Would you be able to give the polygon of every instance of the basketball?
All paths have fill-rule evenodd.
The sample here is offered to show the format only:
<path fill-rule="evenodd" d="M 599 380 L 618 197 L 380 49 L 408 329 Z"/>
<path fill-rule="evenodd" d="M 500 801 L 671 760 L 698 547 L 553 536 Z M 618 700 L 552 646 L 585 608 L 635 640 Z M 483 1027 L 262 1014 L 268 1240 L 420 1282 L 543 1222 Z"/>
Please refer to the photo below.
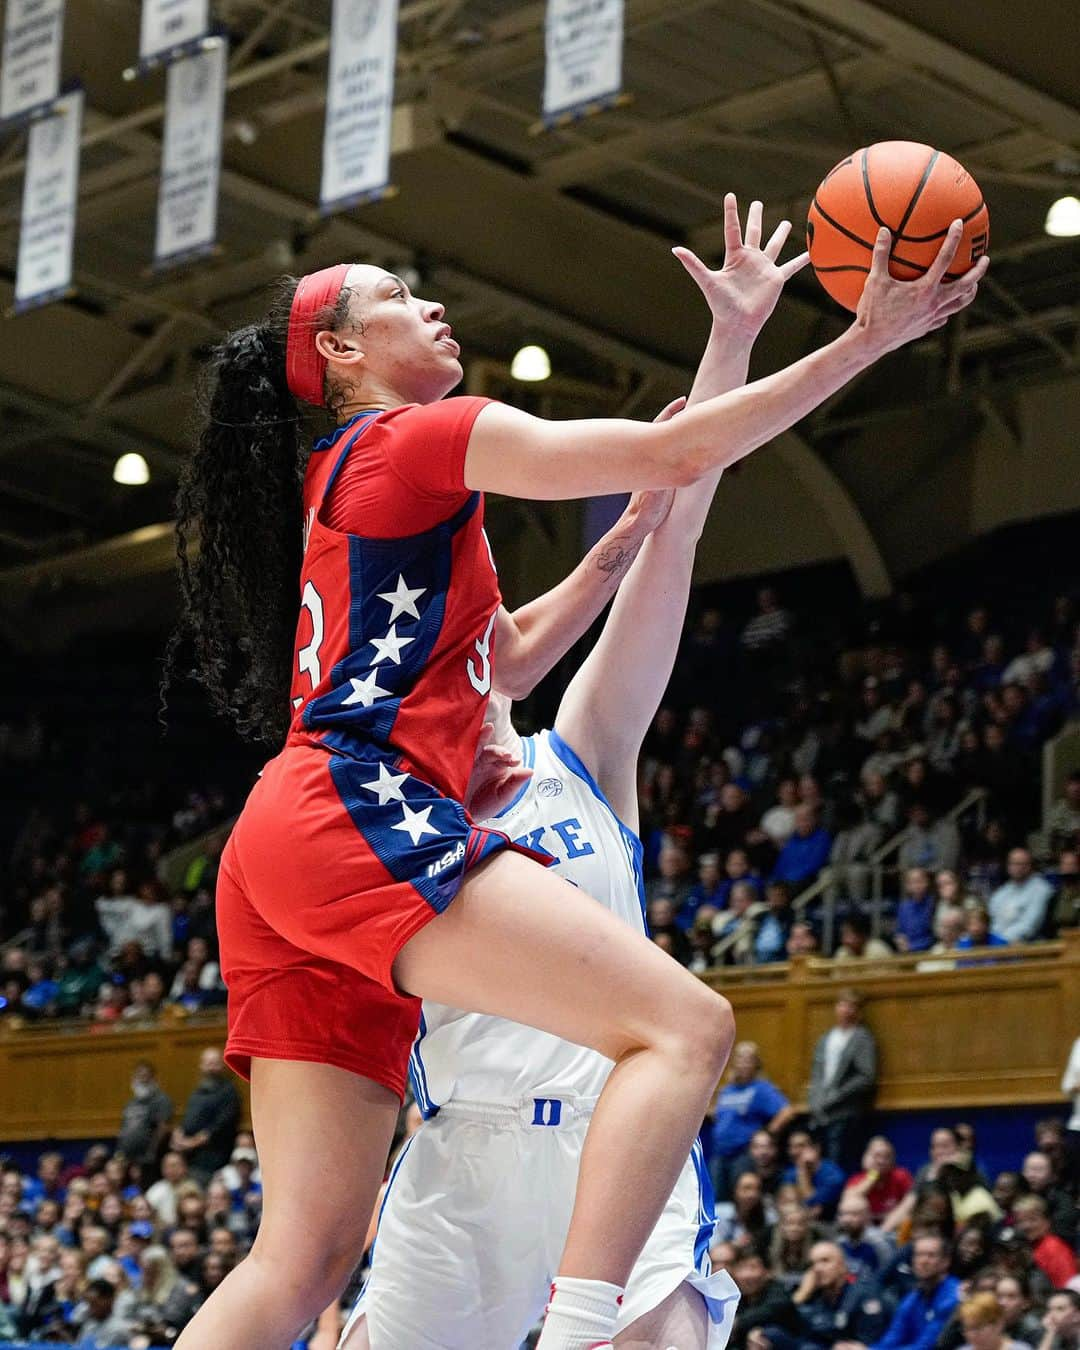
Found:
<path fill-rule="evenodd" d="M 812 265 L 824 289 L 843 307 L 855 311 L 868 273 L 876 234 L 883 225 L 891 231 L 890 274 L 900 280 L 913 280 L 923 275 L 937 254 L 951 222 L 959 217 L 964 223 L 964 231 L 946 280 L 954 280 L 965 274 L 988 249 L 988 211 L 980 189 L 966 169 L 951 156 L 928 145 L 905 141 L 886 141 L 858 150 L 833 167 L 817 189 L 807 217 L 807 244 Z"/>

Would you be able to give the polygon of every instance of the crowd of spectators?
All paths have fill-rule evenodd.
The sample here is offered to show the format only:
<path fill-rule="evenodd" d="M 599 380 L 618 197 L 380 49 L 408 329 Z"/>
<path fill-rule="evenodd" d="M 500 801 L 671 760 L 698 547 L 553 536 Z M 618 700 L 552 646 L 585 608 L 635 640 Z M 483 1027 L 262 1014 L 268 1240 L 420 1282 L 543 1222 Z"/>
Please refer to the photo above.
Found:
<path fill-rule="evenodd" d="M 200 1057 L 199 1078 L 180 1114 L 157 1080 L 151 1063 L 136 1066 L 115 1142 L 94 1144 L 78 1163 L 67 1163 L 60 1151 L 43 1152 L 29 1175 L 9 1160 L 0 1169 L 0 1336 L 85 1347 L 129 1347 L 133 1350 L 169 1345 L 205 1299 L 250 1248 L 261 1214 L 261 1183 L 253 1135 L 239 1131 L 240 1097 L 217 1049 L 207 1048 Z"/>
<path fill-rule="evenodd" d="M 1080 625 L 1070 596 L 1057 596 L 1043 622 L 1018 636 L 985 605 L 972 605 L 957 623 L 942 621 L 903 596 L 856 637 L 822 651 L 814 647 L 811 616 L 799 620 L 768 587 L 758 594 L 759 613 L 740 632 L 727 627 L 719 610 L 705 607 L 687 629 L 671 687 L 646 741 L 639 776 L 650 926 L 657 942 L 694 971 L 718 964 L 763 964 L 817 951 L 846 960 L 925 952 L 944 970 L 954 949 L 1038 940 L 1080 923 L 1080 771 L 1071 774 L 1047 821 L 1040 821 L 1040 749 L 1045 740 L 1080 712 Z M 792 901 L 819 879 L 817 895 L 797 912 Z M 963 812 L 953 812 L 975 789 L 983 795 Z M 874 856 L 890 840 L 895 850 L 880 863 Z"/>
<path fill-rule="evenodd" d="M 737 632 L 707 603 L 687 627 L 668 695 L 647 738 L 639 768 L 649 921 L 655 941 L 696 972 L 716 964 L 762 964 L 820 951 L 846 961 L 922 952 L 930 969 L 947 969 L 967 947 L 1031 940 L 1080 924 L 1080 773 L 1073 774 L 1046 821 L 1040 823 L 1037 755 L 1042 742 L 1080 709 L 1080 626 L 1069 595 L 1056 597 L 1040 625 L 1019 633 L 979 603 L 952 624 L 904 595 L 828 643 L 815 640 L 822 614 L 799 616 L 764 587 L 754 616 Z M 123 791 L 108 788 L 108 761 L 98 744 L 92 757 L 103 790 L 97 800 L 61 800 L 72 746 L 52 743 L 51 724 L 32 711 L 23 722 L 0 727 L 0 774 L 29 788 L 30 809 L 11 835 L 6 885 L 0 888 L 0 1020 L 82 1015 L 100 1024 L 210 1007 L 225 1000 L 214 947 L 213 883 L 224 832 L 176 878 L 161 866 L 169 849 L 230 819 L 243 790 L 183 790 L 163 768 L 159 783 L 137 774 Z M 902 830 L 902 840 L 885 874 L 884 900 L 871 906 L 874 852 Z M 956 822 L 948 813 L 973 787 L 986 790 L 985 803 Z M 825 883 L 812 905 L 796 914 L 792 901 L 820 876 Z M 52 759 L 54 775 L 35 781 L 35 768 Z M 222 741 L 222 772 L 236 756 Z M 232 782 L 250 782 L 249 765 Z"/>
<path fill-rule="evenodd" d="M 1011 1169 L 988 1174 L 971 1124 L 940 1119 L 929 1135 L 926 1159 L 910 1170 L 899 1164 L 893 1142 L 881 1133 L 859 1142 L 827 1128 L 839 1108 L 867 1126 L 874 1068 L 873 1043 L 861 1046 L 857 994 L 840 992 L 835 1026 L 821 1037 L 812 1078 L 810 1117 L 800 1116 L 766 1074 L 756 1045 L 740 1043 L 704 1135 L 720 1197 L 710 1249 L 714 1265 L 730 1270 L 742 1294 L 731 1342 L 733 1350 L 958 1350 L 1080 1350 L 1080 1278 L 1077 1261 L 1080 1120 L 1042 1119 Z M 12 1162 L 0 1163 L 0 1337 L 77 1345 L 86 1350 L 141 1350 L 171 1344 L 205 1299 L 249 1249 L 259 1226 L 262 1194 L 255 1138 L 240 1128 L 240 1100 L 215 1047 L 201 1054 L 199 1080 L 179 1113 L 146 1061 L 136 1065 L 115 1141 L 93 1145 L 77 1163 L 50 1149 L 24 1170 Z M 332 1346 L 341 1319 L 325 1318 L 297 1344 Z M 415 1106 L 406 1115 L 406 1133 L 419 1123 Z"/>
<path fill-rule="evenodd" d="M 19 831 L 9 864 L 10 883 L 0 904 L 0 1019 L 33 1023 L 64 1016 L 84 1016 L 99 1025 L 185 1013 L 225 1003 L 225 991 L 217 965 L 213 891 L 225 829 L 194 852 L 172 884 L 163 861 L 169 851 L 224 824 L 234 809 L 221 791 L 188 792 L 170 812 L 148 817 L 126 798 L 103 810 L 80 800 L 66 811 L 36 806 Z"/>
<path fill-rule="evenodd" d="M 738 1045 L 707 1132 L 720 1196 L 711 1252 L 714 1265 L 730 1270 L 742 1294 L 731 1341 L 734 1350 L 868 1350 L 1004 1350 L 1075 1350 L 1080 1344 L 1080 1278 L 1078 1274 L 1077 1133 L 1057 1118 L 1038 1122 L 1029 1152 L 991 1178 L 984 1171 L 973 1126 L 964 1122 L 941 1124 L 931 1132 L 927 1159 L 914 1173 L 899 1165 L 892 1141 L 880 1133 L 841 1165 L 846 1141 L 828 1130 L 828 1099 L 841 1098 L 851 1082 L 863 1094 L 874 1072 L 873 1046 L 857 1046 L 857 1000 L 843 1016 L 839 1005 L 853 996 L 839 997 L 837 1025 L 821 1039 L 815 1059 L 810 1122 L 797 1118 L 783 1094 L 764 1075 L 756 1046 Z M 865 1099 L 853 1119 L 866 1123 Z"/>

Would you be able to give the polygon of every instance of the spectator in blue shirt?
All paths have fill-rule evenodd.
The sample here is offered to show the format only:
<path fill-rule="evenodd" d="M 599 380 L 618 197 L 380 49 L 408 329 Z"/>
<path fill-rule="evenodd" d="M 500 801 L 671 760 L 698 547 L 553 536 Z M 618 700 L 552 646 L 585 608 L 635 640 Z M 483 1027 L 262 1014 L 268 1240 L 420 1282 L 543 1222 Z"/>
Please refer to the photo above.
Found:
<path fill-rule="evenodd" d="M 994 892 L 990 899 L 989 908 L 993 932 L 1007 942 L 1025 942 L 1034 940 L 1041 935 L 1053 889 L 1047 880 L 1034 872 L 1031 854 L 1026 848 L 1014 848 L 1008 853 L 1007 868 L 1009 880 Z"/>
<path fill-rule="evenodd" d="M 916 1287 L 899 1305 L 886 1332 L 869 1350 L 932 1350 L 945 1327 L 951 1319 L 960 1299 L 960 1282 L 949 1274 L 951 1251 L 946 1239 L 938 1234 L 923 1234 L 914 1239 L 912 1258 Z M 835 1350 L 868 1350 L 861 1342 L 839 1341 Z"/>
<path fill-rule="evenodd" d="M 756 899 L 762 899 L 762 884 L 760 878 L 754 874 L 748 853 L 744 849 L 736 848 L 729 852 L 724 864 L 724 877 L 718 888 L 718 897 L 715 902 L 721 910 L 727 908 L 730 902 L 730 895 L 733 888 L 741 880 L 755 888 Z"/>
<path fill-rule="evenodd" d="M 723 888 L 720 874 L 719 855 L 713 852 L 702 854 L 698 860 L 698 880 L 691 889 L 684 903 L 677 913 L 675 921 L 678 927 L 684 931 L 689 931 L 693 926 L 697 914 L 702 905 L 714 907 L 719 910 L 724 908 L 721 893 Z"/>
<path fill-rule="evenodd" d="M 735 1163 L 746 1153 L 753 1135 L 763 1128 L 775 1137 L 784 1127 L 794 1113 L 787 1098 L 776 1086 L 761 1075 L 761 1061 L 758 1047 L 754 1042 L 746 1041 L 735 1046 L 732 1055 L 729 1081 L 720 1091 L 713 1116 L 711 1168 L 716 1196 L 721 1200 L 729 1199 Z"/>
<path fill-rule="evenodd" d="M 785 882 L 794 887 L 802 887 L 811 884 L 819 872 L 828 862 L 832 845 L 831 835 L 819 824 L 815 809 L 807 804 L 800 804 L 795 810 L 795 830 L 780 852 L 771 879 Z"/>
<path fill-rule="evenodd" d="M 789 1136 L 788 1151 L 792 1163 L 783 1174 L 783 1182 L 796 1185 L 803 1204 L 813 1218 L 831 1219 L 844 1189 L 846 1176 L 842 1168 L 823 1156 L 821 1146 L 806 1129 L 797 1129 Z"/>
<path fill-rule="evenodd" d="M 958 940 L 956 945 L 958 949 L 966 949 L 986 947 L 1008 946 L 1007 940 L 990 931 L 990 915 L 986 907 L 980 905 L 968 910 L 966 916 L 966 931 Z"/>
<path fill-rule="evenodd" d="M 924 867 L 912 867 L 905 873 L 905 893 L 899 904 L 896 921 L 895 940 L 898 950 L 902 952 L 918 952 L 928 950 L 933 946 L 935 939 L 933 926 L 935 905 L 929 872 Z"/>

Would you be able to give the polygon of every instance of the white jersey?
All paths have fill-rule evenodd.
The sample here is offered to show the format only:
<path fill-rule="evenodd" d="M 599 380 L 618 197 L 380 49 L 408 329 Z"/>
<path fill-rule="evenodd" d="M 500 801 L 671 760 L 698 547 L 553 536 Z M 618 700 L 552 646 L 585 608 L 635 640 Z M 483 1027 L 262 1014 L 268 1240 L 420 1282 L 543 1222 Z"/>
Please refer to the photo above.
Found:
<path fill-rule="evenodd" d="M 551 1110 L 546 1099 L 597 1098 L 612 1068 L 612 1061 L 596 1052 L 509 1020 L 457 1010 L 425 1000 L 410 1063 L 413 1092 L 426 1118 L 434 1115 L 445 1102 L 518 1102 L 529 1097 L 538 1100 L 537 1110 Z M 575 753 L 552 729 L 523 739 L 523 761 L 533 776 L 515 800 L 494 820 L 483 822 L 508 834 L 515 842 L 553 854 L 557 873 L 592 896 L 638 932 L 646 933 L 641 842 L 617 817 L 594 779 Z"/>

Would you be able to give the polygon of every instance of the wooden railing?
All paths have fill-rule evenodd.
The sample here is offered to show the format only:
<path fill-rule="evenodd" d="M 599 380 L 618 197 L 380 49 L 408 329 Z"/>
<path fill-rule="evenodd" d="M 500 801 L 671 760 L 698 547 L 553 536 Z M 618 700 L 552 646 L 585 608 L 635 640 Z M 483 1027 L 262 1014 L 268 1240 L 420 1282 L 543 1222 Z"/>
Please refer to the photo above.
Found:
<path fill-rule="evenodd" d="M 198 1058 L 202 1048 L 224 1045 L 226 1028 L 224 1010 L 185 1016 L 180 1011 L 156 1021 L 89 1025 L 84 1022 L 60 1022 L 31 1028 L 6 1028 L 0 1039 L 0 1141 L 108 1137 L 116 1134 L 123 1106 L 129 1097 L 131 1071 L 140 1058 L 153 1061 L 163 1086 L 180 1112 L 198 1077 Z M 247 1111 L 246 1085 L 240 1084 L 244 1091 L 244 1104 Z"/>
<path fill-rule="evenodd" d="M 702 978 L 729 997 L 736 1012 L 738 1038 L 758 1042 L 768 1075 L 796 1102 L 804 1101 L 815 1039 L 832 1024 L 837 990 L 854 985 L 865 997 L 865 1020 L 877 1037 L 881 1056 L 878 1106 L 887 1109 L 1062 1103 L 1059 1082 L 1072 1042 L 1080 1032 L 1080 932 L 1070 932 L 1061 941 L 963 952 L 954 970 L 919 971 L 927 953 L 875 961 L 840 962 L 801 958 L 782 965 L 716 969 Z M 135 1061 L 145 1057 L 155 1063 L 162 1083 L 180 1109 L 197 1078 L 198 1052 L 224 1042 L 224 1017 L 221 1011 L 188 1016 L 178 1013 L 155 1023 L 96 1026 L 73 1022 L 0 1031 L 0 1141 L 106 1137 L 115 1134 Z"/>
<path fill-rule="evenodd" d="M 1080 1033 L 1080 932 L 1072 931 L 1058 941 L 962 952 L 954 970 L 919 971 L 918 965 L 931 959 L 926 952 L 876 961 L 833 961 L 804 957 L 779 965 L 711 970 L 702 978 L 729 998 L 735 1010 L 738 1038 L 757 1041 L 769 1076 L 795 1101 L 804 1101 L 815 1041 L 832 1023 L 837 989 L 851 985 L 865 997 L 864 1019 L 877 1038 L 880 1051 L 878 1106 L 883 1109 L 1008 1105 L 1062 1101 L 1060 1081 L 1072 1042 Z"/>

